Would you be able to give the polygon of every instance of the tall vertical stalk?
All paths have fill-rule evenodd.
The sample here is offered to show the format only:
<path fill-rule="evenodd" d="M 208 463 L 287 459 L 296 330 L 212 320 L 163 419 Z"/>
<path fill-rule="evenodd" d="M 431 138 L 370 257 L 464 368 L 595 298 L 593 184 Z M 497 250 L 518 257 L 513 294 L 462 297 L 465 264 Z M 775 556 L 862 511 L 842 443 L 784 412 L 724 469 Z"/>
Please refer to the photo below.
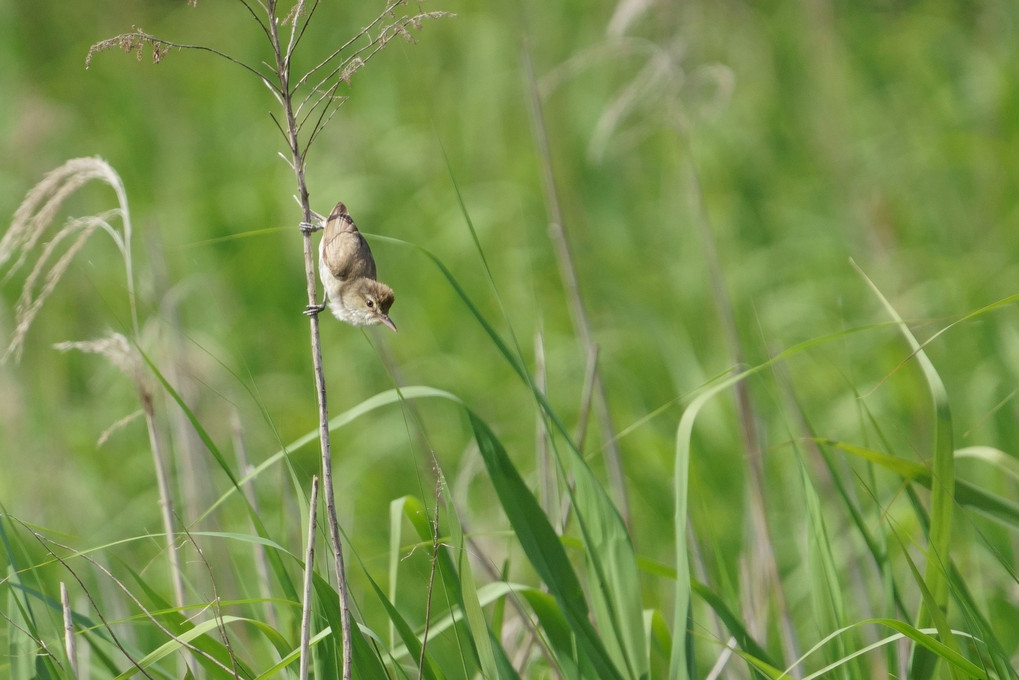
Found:
<path fill-rule="evenodd" d="M 284 19 L 278 16 L 279 0 L 239 0 L 267 37 L 273 54 L 273 62 L 252 66 L 214 48 L 167 41 L 137 29 L 97 43 L 90 48 L 86 61 L 87 68 L 95 54 L 116 47 L 139 55 L 145 44 L 151 47 L 154 61 L 158 62 L 173 49 L 209 52 L 243 68 L 267 87 L 282 109 L 282 120 L 272 117 L 287 143 L 290 157 L 284 156 L 294 173 L 302 218 L 301 223 L 308 306 L 312 307 L 317 301 L 316 271 L 311 236 L 317 229 L 306 183 L 306 156 L 318 135 L 336 112 L 345 98 L 336 94 L 338 89 L 396 36 L 410 39 L 409 28 L 420 28 L 423 19 L 445 16 L 443 11 L 400 16 L 394 11 L 407 0 L 388 0 L 382 11 L 367 25 L 299 77 L 292 78 L 291 60 L 319 4 L 319 0 L 297 0 Z M 318 316 L 309 313 L 311 348 L 317 398 L 322 464 L 322 477 L 341 615 L 344 680 L 352 678 L 351 632 L 348 595 L 342 544 L 336 510 L 332 473 L 327 393 L 325 385 Z M 285 46 L 280 34 L 280 26 L 290 26 Z M 364 44 L 354 48 L 355 42 L 362 40 Z"/>
<path fill-rule="evenodd" d="M 318 406 L 319 432 L 322 474 L 327 520 L 334 561 L 334 573 L 338 590 L 341 624 L 343 680 L 350 680 L 352 676 L 352 663 L 349 600 L 342 543 L 337 516 L 332 472 L 327 393 L 324 376 L 318 314 L 309 315 L 312 358 Z M 285 132 L 291 156 L 291 162 L 298 188 L 298 199 L 302 213 L 302 225 L 311 225 L 312 213 L 305 176 L 304 155 L 302 151 L 290 80 L 291 56 L 297 41 L 297 31 L 304 8 L 304 0 L 300 0 L 296 7 L 289 41 L 284 52 L 280 43 L 279 24 L 275 17 L 276 1 L 269 0 L 269 36 L 274 54 L 279 90 L 279 100 L 282 106 L 286 125 Z M 308 304 L 313 307 L 317 300 L 317 288 L 311 236 L 312 229 L 302 226 L 304 258 Z"/>

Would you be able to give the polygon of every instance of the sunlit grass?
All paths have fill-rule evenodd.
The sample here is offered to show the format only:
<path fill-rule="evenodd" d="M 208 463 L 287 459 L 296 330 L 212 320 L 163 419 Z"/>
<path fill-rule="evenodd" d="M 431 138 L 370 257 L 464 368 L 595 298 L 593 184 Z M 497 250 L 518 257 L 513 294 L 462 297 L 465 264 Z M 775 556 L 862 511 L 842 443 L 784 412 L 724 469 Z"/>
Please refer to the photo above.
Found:
<path fill-rule="evenodd" d="M 844 677 L 1017 677 L 1015 540 L 1018 527 L 1015 385 L 1019 367 L 1014 238 L 1017 130 L 1012 5 L 994 2 L 963 8 L 658 5 L 629 24 L 612 7 L 485 6 L 457 1 L 433 7 L 458 13 L 360 74 L 308 172 L 317 209 L 341 199 L 353 206 L 396 298 L 392 338 L 323 323 L 339 510 L 350 552 L 357 677 Z M 59 606 L 60 582 L 69 588 L 79 663 L 99 677 L 180 677 L 180 658 L 207 677 L 297 677 L 301 578 L 316 434 L 292 193 L 267 161 L 277 149 L 255 94 L 192 55 L 175 54 L 158 68 L 108 56 L 94 63 L 89 87 L 121 117 L 116 132 L 73 128 L 118 169 L 132 206 L 140 335 L 132 333 L 121 263 L 93 239 L 82 245 L 23 337 L 22 363 L 0 368 L 0 489 L 5 577 L 0 584 L 0 675 L 70 677 Z M 132 340 L 153 399 L 159 443 L 172 452 L 175 541 L 186 604 L 176 604 L 146 429 L 138 419 L 110 427 L 139 408 L 130 380 L 95 356 L 53 351 L 54 343 L 107 337 L 110 328 Z M 313 677 L 339 677 L 338 609 L 324 560 L 313 585 Z M 38 167 L 19 154 L 11 166 L 19 196 L 68 152 L 40 146 Z M 607 409 L 592 406 L 590 351 L 576 325 L 578 301 L 588 316 Z M 185 34 L 211 7 L 136 22 Z M 84 192 L 67 205 L 66 215 L 103 211 L 105 194 Z M 625 510 L 606 461 L 610 442 L 618 449 L 629 506 Z M 564 286 L 556 239 L 567 240 L 579 287 Z M 337 8 L 310 39 L 364 19 Z M 127 136 L 165 140 L 154 152 L 117 146 Z M 25 283 L 25 268 L 2 289 L 10 307 Z M 535 74 L 528 78 L 518 40 L 525 35 Z M 549 173 L 555 180 L 560 215 L 549 210 Z M 550 146 L 545 158 L 533 138 L 539 122 Z M 37 84 L 52 99 L 63 77 Z M 226 121 L 249 132 L 242 150 Z M 317 560 L 330 554 L 320 527 Z M 719 254 L 715 279 L 705 243 Z"/>

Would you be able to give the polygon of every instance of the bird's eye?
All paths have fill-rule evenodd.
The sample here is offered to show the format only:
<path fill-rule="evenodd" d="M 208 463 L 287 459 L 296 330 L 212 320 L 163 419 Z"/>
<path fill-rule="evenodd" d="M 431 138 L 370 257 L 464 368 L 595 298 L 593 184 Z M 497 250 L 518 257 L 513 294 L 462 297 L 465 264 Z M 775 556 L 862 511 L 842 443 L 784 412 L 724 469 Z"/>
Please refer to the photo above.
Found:
<path fill-rule="evenodd" d="M 370 309 L 374 308 L 374 301 L 370 298 L 369 297 L 366 301 L 366 306 Z"/>

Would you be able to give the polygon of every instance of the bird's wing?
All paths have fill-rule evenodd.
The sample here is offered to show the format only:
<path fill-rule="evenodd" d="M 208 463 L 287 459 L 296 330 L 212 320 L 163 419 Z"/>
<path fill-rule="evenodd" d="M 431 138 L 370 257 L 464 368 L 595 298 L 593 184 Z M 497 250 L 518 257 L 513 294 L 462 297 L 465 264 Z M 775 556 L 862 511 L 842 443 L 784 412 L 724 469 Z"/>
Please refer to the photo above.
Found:
<path fill-rule="evenodd" d="M 359 231 L 342 203 L 338 203 L 327 220 L 322 238 L 321 255 L 323 261 L 334 276 L 341 280 L 349 280 L 362 277 L 376 279 L 376 267 L 368 244 Z"/>

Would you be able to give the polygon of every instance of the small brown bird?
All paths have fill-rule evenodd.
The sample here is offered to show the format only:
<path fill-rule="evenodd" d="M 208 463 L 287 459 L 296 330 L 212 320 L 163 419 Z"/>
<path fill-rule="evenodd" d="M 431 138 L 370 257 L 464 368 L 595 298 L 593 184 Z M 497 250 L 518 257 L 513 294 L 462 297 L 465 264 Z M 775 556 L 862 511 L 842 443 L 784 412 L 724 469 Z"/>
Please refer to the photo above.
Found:
<path fill-rule="evenodd" d="M 307 313 L 312 314 L 320 312 L 327 306 L 336 318 L 355 326 L 384 324 L 395 332 L 397 327 L 387 314 L 394 301 L 394 293 L 389 286 L 376 280 L 376 265 L 368 243 L 360 233 L 343 203 L 337 203 L 327 220 L 319 247 L 319 271 L 326 297 L 321 306 L 310 306 Z"/>

